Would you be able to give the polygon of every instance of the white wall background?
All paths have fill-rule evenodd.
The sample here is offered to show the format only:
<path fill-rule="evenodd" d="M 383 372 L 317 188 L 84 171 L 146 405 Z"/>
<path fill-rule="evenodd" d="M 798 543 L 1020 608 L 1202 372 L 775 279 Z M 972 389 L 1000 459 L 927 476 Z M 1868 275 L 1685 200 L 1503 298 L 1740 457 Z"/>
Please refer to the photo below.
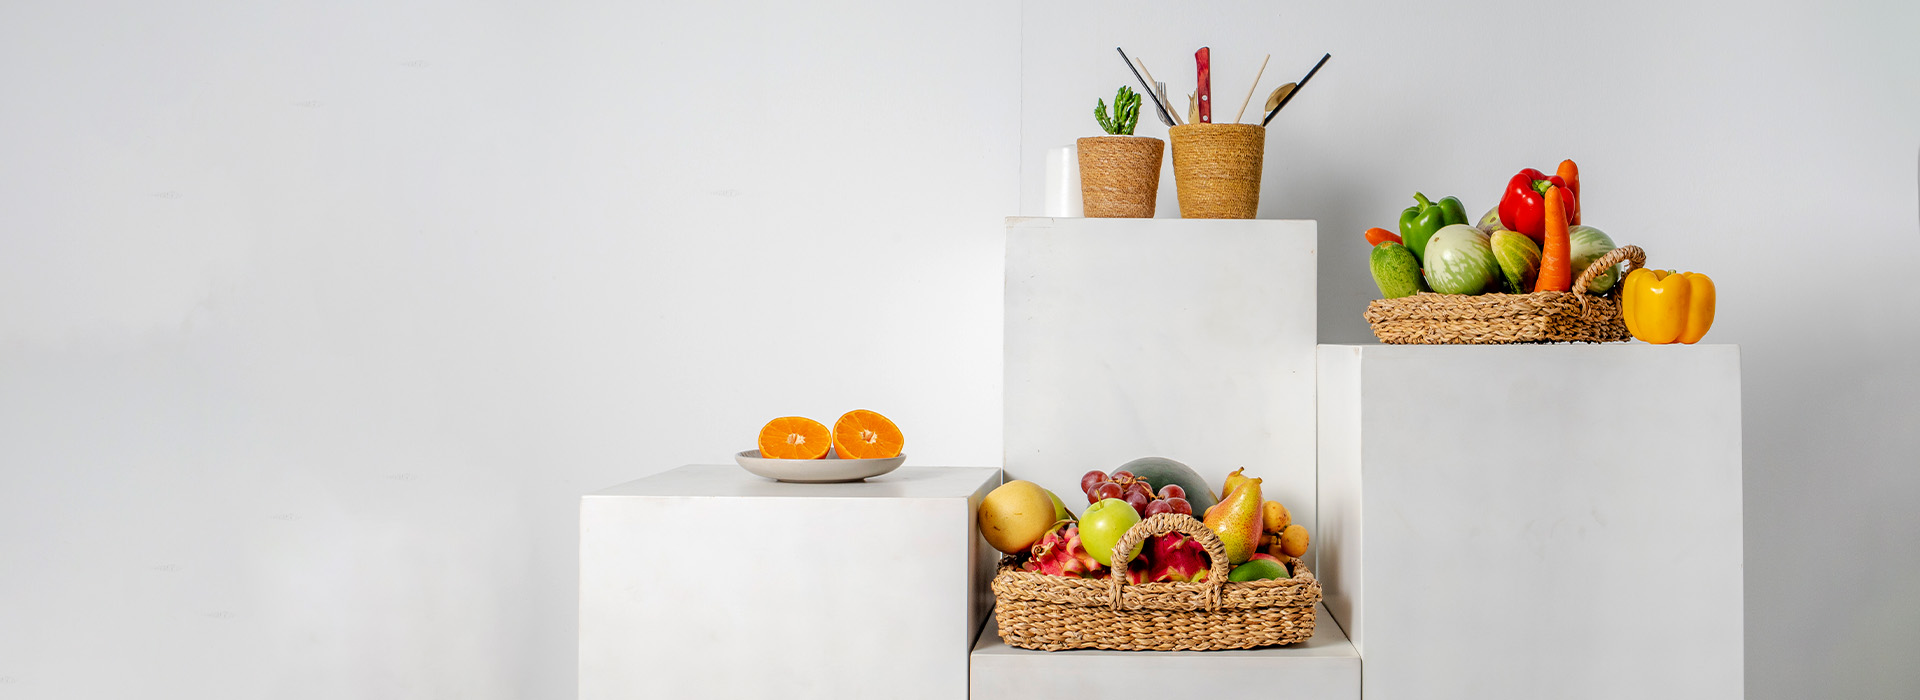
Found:
<path fill-rule="evenodd" d="M 1000 221 L 1016 208 L 1018 13 L 1014 3 L 929 7 L 875 1 L 816 4 L 379 2 L 271 4 L 5 3 L 0 15 L 0 698 L 566 698 L 574 693 L 578 494 L 683 464 L 727 460 L 773 415 L 835 416 L 857 406 L 885 411 L 907 430 L 915 464 L 995 464 L 999 453 Z M 715 543 L 724 556 L 751 560 L 751 543 Z"/>
<path fill-rule="evenodd" d="M 1129 78 L 1110 50 L 1124 44 L 1178 87 L 1197 45 L 1215 47 L 1217 95 L 1243 89 L 1261 52 L 1275 53 L 1266 84 L 1303 72 L 1323 50 L 1336 55 L 1271 132 L 1263 216 L 1320 219 L 1323 341 L 1366 341 L 1363 228 L 1390 223 L 1415 190 L 1459 194 L 1478 214 L 1514 169 L 1576 157 L 1587 180 L 1589 220 L 1669 265 L 1713 273 L 1723 294 L 1715 341 L 1742 344 L 1746 379 L 1748 681 L 1752 698 L 1909 697 L 1920 692 L 1920 548 L 1912 547 L 1920 379 L 1907 358 L 1920 335 L 1909 296 L 1920 144 L 1920 9 L 1909 3 L 1376 4 L 1007 2 L 945 5 L 862 2 L 815 4 L 312 2 L 272 5 L 12 2 L 0 6 L 0 697 L 554 698 L 572 695 L 576 494 L 742 448 L 766 416 L 875 407 L 902 423 L 915 464 L 997 464 L 1000 446 L 1000 216 L 1038 210 L 1040 153 L 1093 131 L 1089 104 Z M 1657 401 L 1659 387 L 1597 387 L 1591 401 Z"/>

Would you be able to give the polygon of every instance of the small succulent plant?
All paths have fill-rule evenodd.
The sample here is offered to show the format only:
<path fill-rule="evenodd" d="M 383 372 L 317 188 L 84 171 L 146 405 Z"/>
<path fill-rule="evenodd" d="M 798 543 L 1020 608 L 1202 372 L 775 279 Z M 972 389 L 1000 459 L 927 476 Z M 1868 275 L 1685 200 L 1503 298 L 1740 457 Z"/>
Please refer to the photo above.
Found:
<path fill-rule="evenodd" d="M 1112 117 L 1108 117 L 1108 109 L 1104 100 L 1097 100 L 1095 116 L 1099 124 L 1108 135 L 1133 135 L 1138 119 L 1141 100 L 1139 95 L 1126 86 L 1121 86 L 1116 93 Z"/>

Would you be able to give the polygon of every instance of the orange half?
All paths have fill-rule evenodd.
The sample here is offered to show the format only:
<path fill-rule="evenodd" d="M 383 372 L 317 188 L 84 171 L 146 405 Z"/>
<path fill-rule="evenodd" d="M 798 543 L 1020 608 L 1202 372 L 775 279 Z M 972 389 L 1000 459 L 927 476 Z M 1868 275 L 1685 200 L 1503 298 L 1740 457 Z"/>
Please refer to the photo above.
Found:
<path fill-rule="evenodd" d="M 840 417 L 833 426 L 832 441 L 838 456 L 845 459 L 862 459 L 891 458 L 900 454 L 904 443 L 903 435 L 894 423 L 884 416 L 870 410 L 853 410 Z"/>
<path fill-rule="evenodd" d="M 819 422 L 804 417 L 791 416 L 777 418 L 767 423 L 759 433 L 758 446 L 762 457 L 778 459 L 824 459 L 833 441 L 827 428 Z"/>

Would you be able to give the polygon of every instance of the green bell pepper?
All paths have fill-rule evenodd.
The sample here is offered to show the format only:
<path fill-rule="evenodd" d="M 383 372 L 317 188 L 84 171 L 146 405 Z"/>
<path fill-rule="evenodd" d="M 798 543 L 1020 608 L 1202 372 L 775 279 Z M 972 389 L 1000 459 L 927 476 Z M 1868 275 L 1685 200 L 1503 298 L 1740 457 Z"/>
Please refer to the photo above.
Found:
<path fill-rule="evenodd" d="M 1400 232 L 1404 243 L 1420 261 L 1424 262 L 1424 251 L 1429 238 L 1441 228 L 1448 225 L 1468 223 L 1463 204 L 1455 197 L 1446 197 L 1437 202 L 1430 201 L 1423 194 L 1416 192 L 1415 197 L 1417 204 L 1404 210 L 1399 221 Z"/>

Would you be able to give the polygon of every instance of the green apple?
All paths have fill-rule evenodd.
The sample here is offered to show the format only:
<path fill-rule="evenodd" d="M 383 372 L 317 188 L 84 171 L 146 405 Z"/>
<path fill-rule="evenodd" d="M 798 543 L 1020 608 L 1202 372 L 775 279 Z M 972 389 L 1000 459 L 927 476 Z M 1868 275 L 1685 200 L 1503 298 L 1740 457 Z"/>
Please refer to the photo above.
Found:
<path fill-rule="evenodd" d="M 1082 544 L 1091 556 L 1103 565 L 1114 566 L 1114 562 L 1110 561 L 1114 547 L 1125 533 L 1141 520 L 1139 513 L 1126 501 L 1108 498 L 1091 505 L 1081 515 L 1079 531 Z M 1127 559 L 1137 556 L 1144 544 L 1144 540 L 1127 555 Z"/>

